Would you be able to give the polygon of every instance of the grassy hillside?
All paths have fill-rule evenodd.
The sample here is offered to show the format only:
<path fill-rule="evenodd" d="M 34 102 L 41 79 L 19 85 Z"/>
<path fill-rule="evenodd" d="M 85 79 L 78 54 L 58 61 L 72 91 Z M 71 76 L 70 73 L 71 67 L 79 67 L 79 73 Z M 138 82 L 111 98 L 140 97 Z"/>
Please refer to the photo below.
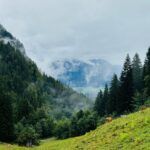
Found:
<path fill-rule="evenodd" d="M 150 109 L 146 109 L 146 110 L 132 114 L 129 115 L 115 120 L 110 123 L 106 123 L 105 125 L 99 127 L 94 131 L 92 131 L 83 136 L 74 138 L 72 138 L 65 140 L 46 140 L 41 142 L 41 146 L 29 149 L 5 144 L 1 144 L 0 146 L 0 150 L 134 150 L 150 150 Z"/>

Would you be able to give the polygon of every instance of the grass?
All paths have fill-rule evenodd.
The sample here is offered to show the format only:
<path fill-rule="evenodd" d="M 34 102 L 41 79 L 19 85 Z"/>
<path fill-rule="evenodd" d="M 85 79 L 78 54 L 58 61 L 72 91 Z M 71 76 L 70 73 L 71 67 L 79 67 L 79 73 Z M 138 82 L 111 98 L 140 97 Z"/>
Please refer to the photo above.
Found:
<path fill-rule="evenodd" d="M 53 139 L 41 141 L 41 145 L 39 147 L 29 148 L 19 147 L 15 145 L 1 144 L 0 145 L 0 150 L 150 150 L 150 109 L 147 109 L 141 112 L 137 112 L 118 119 L 114 120 L 110 123 L 107 123 L 99 127 L 95 130 L 90 132 L 83 136 L 68 139 L 64 140 L 57 140 Z"/>

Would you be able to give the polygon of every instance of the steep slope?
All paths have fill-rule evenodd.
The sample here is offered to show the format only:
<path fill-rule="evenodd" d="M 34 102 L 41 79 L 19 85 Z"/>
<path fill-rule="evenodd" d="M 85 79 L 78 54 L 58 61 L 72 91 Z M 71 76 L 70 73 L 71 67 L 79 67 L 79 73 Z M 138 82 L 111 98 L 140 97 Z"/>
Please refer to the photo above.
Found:
<path fill-rule="evenodd" d="M 139 112 L 134 113 L 115 120 L 110 123 L 107 123 L 99 127 L 95 130 L 90 132 L 85 135 L 80 137 L 72 138 L 65 140 L 48 140 L 42 141 L 41 147 L 31 148 L 31 150 L 41 150 L 39 149 L 46 150 L 97 150 L 134 150 L 149 150 L 150 146 L 150 109 L 146 109 L 146 110 Z M 15 146 L 10 145 L 0 144 L 0 149 L 15 150 L 26 150 L 26 148 L 23 148 Z"/>
<path fill-rule="evenodd" d="M 17 108 L 19 110 L 22 101 L 28 101 L 29 105 L 31 105 L 32 109 L 36 110 L 36 109 L 45 105 L 49 108 L 49 114 L 55 118 L 59 118 L 63 116 L 63 115 L 69 117 L 75 112 L 81 109 L 85 109 L 91 105 L 90 100 L 83 95 L 76 92 L 67 86 L 64 85 L 58 81 L 53 78 L 48 76 L 41 73 L 35 63 L 31 59 L 26 56 L 24 48 L 21 42 L 15 38 L 0 24 L 0 77 L 3 81 L 5 77 L 9 87 L 8 93 L 11 94 L 13 103 L 14 111 L 17 115 L 21 113 L 20 112 L 16 112 Z M 18 118 L 21 119 L 21 117 Z"/>
<path fill-rule="evenodd" d="M 58 149 L 59 150 L 65 150 L 65 147 L 67 147 L 67 150 L 80 150 L 78 149 L 87 150 L 118 150 L 116 149 L 123 150 L 143 150 L 149 150 L 150 146 L 150 109 L 147 109 L 147 110 L 128 115 L 121 118 L 115 120 L 110 123 L 107 123 L 99 127 L 94 131 L 92 131 L 83 136 L 66 140 L 60 141 L 54 141 L 47 143 L 47 142 L 41 146 L 44 150 L 44 148 L 48 147 L 52 150 Z"/>
<path fill-rule="evenodd" d="M 0 41 L 2 41 L 6 44 L 9 42 L 11 45 L 12 46 L 16 49 L 19 49 L 22 53 L 23 54 L 25 55 L 25 49 L 22 43 L 18 40 L 10 33 L 0 24 Z"/>

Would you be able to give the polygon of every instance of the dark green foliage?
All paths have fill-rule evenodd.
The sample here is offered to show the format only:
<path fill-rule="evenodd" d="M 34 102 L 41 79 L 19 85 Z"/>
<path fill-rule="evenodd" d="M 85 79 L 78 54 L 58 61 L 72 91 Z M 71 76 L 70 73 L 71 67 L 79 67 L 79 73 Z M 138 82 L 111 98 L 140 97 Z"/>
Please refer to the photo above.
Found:
<path fill-rule="evenodd" d="M 133 81 L 134 86 L 133 89 L 134 87 L 134 92 L 141 92 L 142 88 L 142 78 L 143 70 L 142 66 L 141 61 L 138 54 L 136 53 L 133 59 L 132 63 L 132 67 Z"/>
<path fill-rule="evenodd" d="M 25 126 L 32 126 L 34 130 L 38 133 L 40 137 L 45 138 L 49 137 L 53 135 L 54 125 L 54 121 L 50 118 L 59 119 L 66 117 L 70 118 L 74 112 L 81 108 L 83 108 L 85 104 L 90 105 L 90 100 L 85 97 L 85 96 L 74 91 L 70 88 L 64 85 L 60 82 L 40 72 L 34 62 L 32 61 L 26 56 L 21 52 L 9 44 L 4 44 L 1 40 L 0 45 L 0 97 L 0 137 L 1 135 L 0 141 L 8 141 L 12 140 L 13 134 L 13 126 L 16 124 L 21 123 Z M 31 128 L 28 128 L 19 134 L 15 135 L 17 139 L 23 136 L 25 131 Z"/>
<path fill-rule="evenodd" d="M 99 92 L 95 102 L 94 109 L 97 112 L 85 111 L 80 111 L 74 115 L 74 113 L 82 108 L 87 109 L 92 103 L 83 94 L 79 94 L 67 86 L 64 85 L 60 82 L 40 72 L 34 62 L 18 50 L 13 47 L 9 44 L 0 43 L 0 114 L 0 140 L 5 142 L 12 141 L 14 137 L 20 145 L 27 145 L 38 144 L 38 138 L 47 138 L 56 135 L 56 137 L 63 139 L 68 137 L 72 137 L 82 135 L 96 128 L 97 124 L 97 118 L 99 118 L 99 123 L 101 124 L 105 122 L 105 116 L 120 115 L 126 112 L 130 112 L 138 108 L 143 105 L 149 106 L 149 100 L 146 101 L 150 95 L 150 48 L 148 51 L 144 66 L 143 68 L 138 54 L 135 55 L 131 65 L 129 54 L 127 57 L 119 81 L 116 75 L 114 75 L 109 87 L 107 83 L 104 90 Z M 12 35 L 6 32 L 2 36 L 10 36 Z M 15 133 L 14 130 L 14 124 L 15 126 Z M 84 107 L 85 104 L 88 107 Z"/>
<path fill-rule="evenodd" d="M 52 136 L 53 135 L 54 125 L 54 121 L 50 118 L 46 118 L 39 120 L 37 123 L 35 129 L 36 127 L 37 132 L 40 136 L 42 138 L 47 138 Z"/>
<path fill-rule="evenodd" d="M 103 93 L 101 89 L 97 96 L 94 106 L 94 110 L 99 114 L 97 115 L 103 116 L 105 113 L 105 109 L 104 104 L 105 104 L 103 100 Z"/>
<path fill-rule="evenodd" d="M 115 74 L 108 89 L 106 85 L 104 92 L 101 91 L 99 92 L 95 102 L 94 109 L 98 114 L 100 117 L 104 117 L 110 115 L 117 116 L 127 112 L 131 112 L 138 109 L 143 105 L 146 105 L 146 102 L 150 102 L 146 99 L 149 99 L 150 95 L 150 48 L 149 48 L 147 53 L 146 58 L 144 65 L 145 66 L 142 66 L 139 55 L 136 53 L 133 59 L 132 64 L 131 63 L 129 55 L 127 55 L 120 78 L 120 81 Z"/>
<path fill-rule="evenodd" d="M 149 67 L 147 67 L 148 61 L 145 62 L 147 62 L 143 70 L 142 65 L 139 57 L 137 53 L 134 57 L 132 64 L 131 63 L 129 55 L 127 55 L 124 65 L 121 75 L 120 80 L 118 80 L 117 75 L 114 75 L 110 85 L 108 89 L 107 84 L 104 91 L 105 92 L 100 91 L 96 99 L 94 109 L 98 114 L 101 118 L 102 117 L 110 115 L 120 115 L 126 112 L 130 112 L 134 110 L 136 107 L 136 109 L 143 105 L 146 98 L 146 94 L 148 90 L 147 85 L 148 87 L 149 80 L 149 76 L 144 77 L 145 85 L 146 83 L 145 90 L 143 90 L 143 79 L 142 74 L 146 73 L 148 69 L 145 69 Z M 147 55 L 147 61 L 148 60 L 148 56 Z"/>
<path fill-rule="evenodd" d="M 107 104 L 109 101 L 109 91 L 108 86 L 106 83 L 105 88 L 103 93 L 100 89 L 100 92 L 99 92 L 94 105 L 94 109 L 98 114 L 98 115 L 102 117 L 103 116 L 107 114 L 108 109 L 108 105 Z"/>
<path fill-rule="evenodd" d="M 132 111 L 133 109 L 133 94 L 134 96 L 133 88 L 133 84 L 132 69 L 129 55 L 127 55 L 124 65 L 123 70 L 121 74 L 120 80 L 119 93 L 119 98 L 117 106 L 117 113 L 120 114 L 124 113 L 125 112 Z"/>
<path fill-rule="evenodd" d="M 145 101 L 144 104 L 146 107 L 150 107 L 150 99 L 149 99 Z"/>
<path fill-rule="evenodd" d="M 144 95 L 138 92 L 135 92 L 134 95 L 134 99 L 133 97 L 134 101 L 134 108 L 137 110 L 140 106 L 144 105 L 145 100 L 144 99 Z"/>
<path fill-rule="evenodd" d="M 147 96 L 147 97 L 150 96 L 150 48 L 149 48 L 147 53 L 145 62 L 144 67 L 144 89 Z"/>
<path fill-rule="evenodd" d="M 94 110 L 96 111 L 99 116 L 103 116 L 107 114 L 107 104 L 109 97 L 108 85 L 106 83 L 105 88 L 103 93 L 100 89 L 100 91 L 97 96 L 94 106 Z"/>
<path fill-rule="evenodd" d="M 39 139 L 39 135 L 36 133 L 35 129 L 31 126 L 26 126 L 24 127 L 23 125 L 19 125 L 15 128 L 19 127 L 18 128 L 16 133 L 17 137 L 17 143 L 20 145 L 30 146 L 37 145 L 39 144 L 39 140 L 37 139 Z"/>
<path fill-rule="evenodd" d="M 107 104 L 109 100 L 109 91 L 107 83 L 105 86 L 103 98 L 103 107 L 105 111 L 104 110 L 104 114 L 107 114 L 108 112 L 108 105 Z"/>
<path fill-rule="evenodd" d="M 85 111 L 84 113 L 82 110 L 80 111 L 71 119 L 70 132 L 70 136 L 72 137 L 81 135 L 85 134 L 85 133 L 95 129 L 97 125 L 97 118 L 95 113 L 93 112 Z"/>
<path fill-rule="evenodd" d="M 9 142 L 13 140 L 14 132 L 13 116 L 12 103 L 11 99 L 11 95 L 12 94 L 8 93 L 7 85 L 8 87 L 6 80 L 7 82 L 7 77 L 1 77 L 0 75 L 0 141 L 7 142 Z"/>
<path fill-rule="evenodd" d="M 112 79 L 110 86 L 109 93 L 109 97 L 107 103 L 107 114 L 111 114 L 116 113 L 118 101 L 119 101 L 118 95 L 119 91 L 119 81 L 117 75 L 115 74 Z"/>
<path fill-rule="evenodd" d="M 69 137 L 70 135 L 70 121 L 68 119 L 65 119 L 58 121 L 55 129 L 55 136 L 60 139 L 64 139 Z"/>
<path fill-rule="evenodd" d="M 93 112 L 85 111 L 84 113 L 81 109 L 80 111 L 75 114 L 77 115 L 75 115 L 70 119 L 72 120 L 68 120 L 64 119 L 60 121 L 58 121 L 56 127 L 55 134 L 58 138 L 62 139 L 70 137 L 73 137 L 85 134 L 85 133 L 95 129 L 97 125 L 97 117 L 95 113 Z"/>

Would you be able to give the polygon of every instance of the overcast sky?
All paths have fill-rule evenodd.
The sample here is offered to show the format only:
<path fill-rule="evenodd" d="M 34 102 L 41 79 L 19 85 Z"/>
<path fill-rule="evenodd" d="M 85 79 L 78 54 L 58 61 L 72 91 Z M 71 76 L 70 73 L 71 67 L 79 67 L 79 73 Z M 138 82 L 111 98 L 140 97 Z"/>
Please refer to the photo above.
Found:
<path fill-rule="evenodd" d="M 26 53 L 44 70 L 48 69 L 48 65 L 51 61 L 62 58 L 79 58 L 83 59 L 92 58 L 103 58 L 114 64 L 122 64 L 123 61 L 127 53 L 131 53 L 131 57 L 136 51 L 140 54 L 142 59 L 144 59 L 147 49 L 150 45 L 150 0 L 0 0 L 0 23 L 9 31 L 23 43 L 26 49 Z"/>

